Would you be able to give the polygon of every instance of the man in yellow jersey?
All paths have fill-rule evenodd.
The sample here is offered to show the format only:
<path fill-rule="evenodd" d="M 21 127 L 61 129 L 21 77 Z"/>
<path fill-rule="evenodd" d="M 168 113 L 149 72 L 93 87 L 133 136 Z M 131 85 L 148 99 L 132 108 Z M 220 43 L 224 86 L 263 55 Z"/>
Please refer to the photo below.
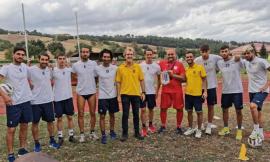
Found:
<path fill-rule="evenodd" d="M 193 53 L 188 51 L 186 54 L 186 62 L 188 63 L 188 67 L 186 69 L 186 81 L 185 102 L 185 108 L 188 113 L 188 121 L 189 127 L 185 133 L 183 134 L 186 135 L 191 135 L 195 133 L 195 137 L 197 138 L 201 138 L 202 133 L 201 129 L 202 121 L 202 105 L 203 101 L 207 96 L 207 89 L 206 72 L 203 66 L 195 63 L 194 61 L 194 57 Z M 192 128 L 193 118 L 193 107 L 194 107 L 197 114 L 197 117 L 198 129 L 194 129 Z M 202 93 L 202 89 L 204 89 L 203 94 Z"/>
<path fill-rule="evenodd" d="M 126 48 L 124 52 L 125 63 L 121 64 L 117 70 L 116 79 L 118 94 L 118 100 L 121 100 L 122 104 L 123 113 L 122 118 L 122 129 L 123 129 L 121 141 L 126 141 L 128 138 L 128 123 L 129 111 L 130 105 L 132 105 L 133 119 L 135 138 L 142 140 L 144 139 L 141 135 L 139 131 L 139 115 L 140 99 L 144 100 L 145 99 L 145 95 L 144 76 L 141 68 L 139 64 L 134 63 L 133 60 L 135 55 L 134 50 L 130 48 Z"/>

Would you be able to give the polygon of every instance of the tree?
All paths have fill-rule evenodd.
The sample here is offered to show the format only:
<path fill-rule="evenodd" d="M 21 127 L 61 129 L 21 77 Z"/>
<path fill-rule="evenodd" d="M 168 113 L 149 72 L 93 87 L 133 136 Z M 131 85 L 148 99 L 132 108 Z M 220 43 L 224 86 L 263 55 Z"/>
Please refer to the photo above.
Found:
<path fill-rule="evenodd" d="M 180 58 L 185 58 L 185 48 L 181 48 L 177 47 L 176 49 L 176 53 L 179 59 Z"/>
<path fill-rule="evenodd" d="M 261 48 L 260 51 L 260 56 L 265 59 L 269 58 L 268 57 L 268 54 L 264 43 L 263 43 Z"/>
<path fill-rule="evenodd" d="M 80 43 L 80 49 L 84 48 L 88 48 L 90 52 L 91 50 L 92 52 L 92 46 L 88 44 L 84 43 Z M 78 50 L 78 46 L 76 43 L 75 48 L 77 52 Z"/>
<path fill-rule="evenodd" d="M 32 56 L 34 56 L 35 57 L 39 55 L 41 52 L 46 51 L 45 44 L 40 40 L 32 40 L 28 41 L 28 50 L 30 58 Z M 18 43 L 17 42 L 16 46 L 25 47 L 25 42 L 23 41 Z"/>
<path fill-rule="evenodd" d="M 5 50 L 13 47 L 13 46 L 10 42 L 6 40 L 1 40 L 0 38 L 0 51 L 4 51 Z"/>
<path fill-rule="evenodd" d="M 166 54 L 166 52 L 164 48 L 162 47 L 157 47 L 157 50 L 158 58 L 164 58 Z"/>
<path fill-rule="evenodd" d="M 5 59 L 8 60 L 12 60 L 12 55 L 13 51 L 12 48 L 9 48 L 5 53 Z"/>
<path fill-rule="evenodd" d="M 49 44 L 48 45 L 48 50 L 55 56 L 60 52 L 61 52 L 65 53 L 65 49 L 62 43 L 60 42 L 54 41 Z"/>
<path fill-rule="evenodd" d="M 257 55 L 256 47 L 255 46 L 253 42 L 252 41 L 251 46 L 253 49 L 256 55 Z"/>

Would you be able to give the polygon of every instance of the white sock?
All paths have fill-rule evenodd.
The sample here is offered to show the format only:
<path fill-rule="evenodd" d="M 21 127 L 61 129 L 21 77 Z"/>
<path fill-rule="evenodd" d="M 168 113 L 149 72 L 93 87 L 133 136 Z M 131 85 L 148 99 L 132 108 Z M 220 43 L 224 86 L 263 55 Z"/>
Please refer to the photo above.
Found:
<path fill-rule="evenodd" d="M 259 130 L 259 124 L 254 124 L 254 130 L 258 132 Z"/>
<path fill-rule="evenodd" d="M 69 129 L 68 132 L 69 136 L 74 136 L 74 130 L 73 129 Z"/>
<path fill-rule="evenodd" d="M 207 126 L 209 128 L 211 128 L 212 124 L 213 123 L 208 123 Z"/>
<path fill-rule="evenodd" d="M 63 138 L 63 131 L 58 131 L 58 137 Z"/>
<path fill-rule="evenodd" d="M 263 128 L 259 128 L 259 132 L 262 136 L 263 134 Z"/>

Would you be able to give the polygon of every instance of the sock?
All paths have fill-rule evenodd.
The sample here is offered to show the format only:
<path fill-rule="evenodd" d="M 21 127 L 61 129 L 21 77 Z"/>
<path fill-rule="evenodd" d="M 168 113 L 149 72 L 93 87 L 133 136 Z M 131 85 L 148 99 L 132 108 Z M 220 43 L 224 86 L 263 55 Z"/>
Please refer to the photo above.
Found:
<path fill-rule="evenodd" d="M 39 140 L 34 140 L 35 144 L 39 144 Z"/>
<path fill-rule="evenodd" d="M 242 126 L 240 125 L 238 125 L 238 129 L 241 130 L 242 128 Z"/>
<path fill-rule="evenodd" d="M 212 124 L 213 123 L 208 123 L 207 126 L 209 128 L 211 128 Z M 225 126 L 223 127 L 229 127 L 227 126 L 229 125 Z"/>
<path fill-rule="evenodd" d="M 259 132 L 262 136 L 263 134 L 263 128 L 259 128 Z"/>
<path fill-rule="evenodd" d="M 258 133 L 259 129 L 259 124 L 254 124 L 254 131 L 255 129 Z"/>
<path fill-rule="evenodd" d="M 103 135 L 106 135 L 105 132 L 106 131 L 101 131 L 103 137 Z"/>
<path fill-rule="evenodd" d="M 80 132 L 80 135 L 84 135 L 84 132 Z"/>
<path fill-rule="evenodd" d="M 69 129 L 68 132 L 69 136 L 74 136 L 74 130 L 73 129 Z"/>
<path fill-rule="evenodd" d="M 50 136 L 50 141 L 54 141 L 54 136 Z"/>
<path fill-rule="evenodd" d="M 152 121 L 149 121 L 149 126 L 153 126 L 153 125 Z"/>
<path fill-rule="evenodd" d="M 161 111 L 160 114 L 161 122 L 163 127 L 166 127 L 167 111 Z"/>
<path fill-rule="evenodd" d="M 59 138 L 63 138 L 63 131 L 58 131 L 58 136 Z"/>
<path fill-rule="evenodd" d="M 181 111 L 177 111 L 177 117 L 176 115 L 177 121 L 177 128 L 181 128 L 181 124 L 183 119 L 183 112 Z"/>
<path fill-rule="evenodd" d="M 114 130 L 110 130 L 110 133 L 114 133 Z"/>
<path fill-rule="evenodd" d="M 142 127 L 145 128 L 146 128 L 146 124 L 142 124 Z"/>
<path fill-rule="evenodd" d="M 95 132 L 95 130 L 90 130 L 90 134 Z"/>

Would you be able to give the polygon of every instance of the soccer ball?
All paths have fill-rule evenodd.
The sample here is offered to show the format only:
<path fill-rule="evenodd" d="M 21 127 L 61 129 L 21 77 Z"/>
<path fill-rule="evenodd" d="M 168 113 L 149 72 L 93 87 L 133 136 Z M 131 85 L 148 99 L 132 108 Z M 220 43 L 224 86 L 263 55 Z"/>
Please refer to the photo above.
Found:
<path fill-rule="evenodd" d="M 0 84 L 0 87 L 2 91 L 5 91 L 3 92 L 10 96 L 13 94 L 14 90 L 13 86 L 10 85 L 12 84 L 6 83 L 2 83 L 4 84 Z"/>
<path fill-rule="evenodd" d="M 263 141 L 261 137 L 258 137 L 254 139 L 249 137 L 248 139 L 248 143 L 250 147 L 254 148 L 261 147 L 263 142 Z"/>

